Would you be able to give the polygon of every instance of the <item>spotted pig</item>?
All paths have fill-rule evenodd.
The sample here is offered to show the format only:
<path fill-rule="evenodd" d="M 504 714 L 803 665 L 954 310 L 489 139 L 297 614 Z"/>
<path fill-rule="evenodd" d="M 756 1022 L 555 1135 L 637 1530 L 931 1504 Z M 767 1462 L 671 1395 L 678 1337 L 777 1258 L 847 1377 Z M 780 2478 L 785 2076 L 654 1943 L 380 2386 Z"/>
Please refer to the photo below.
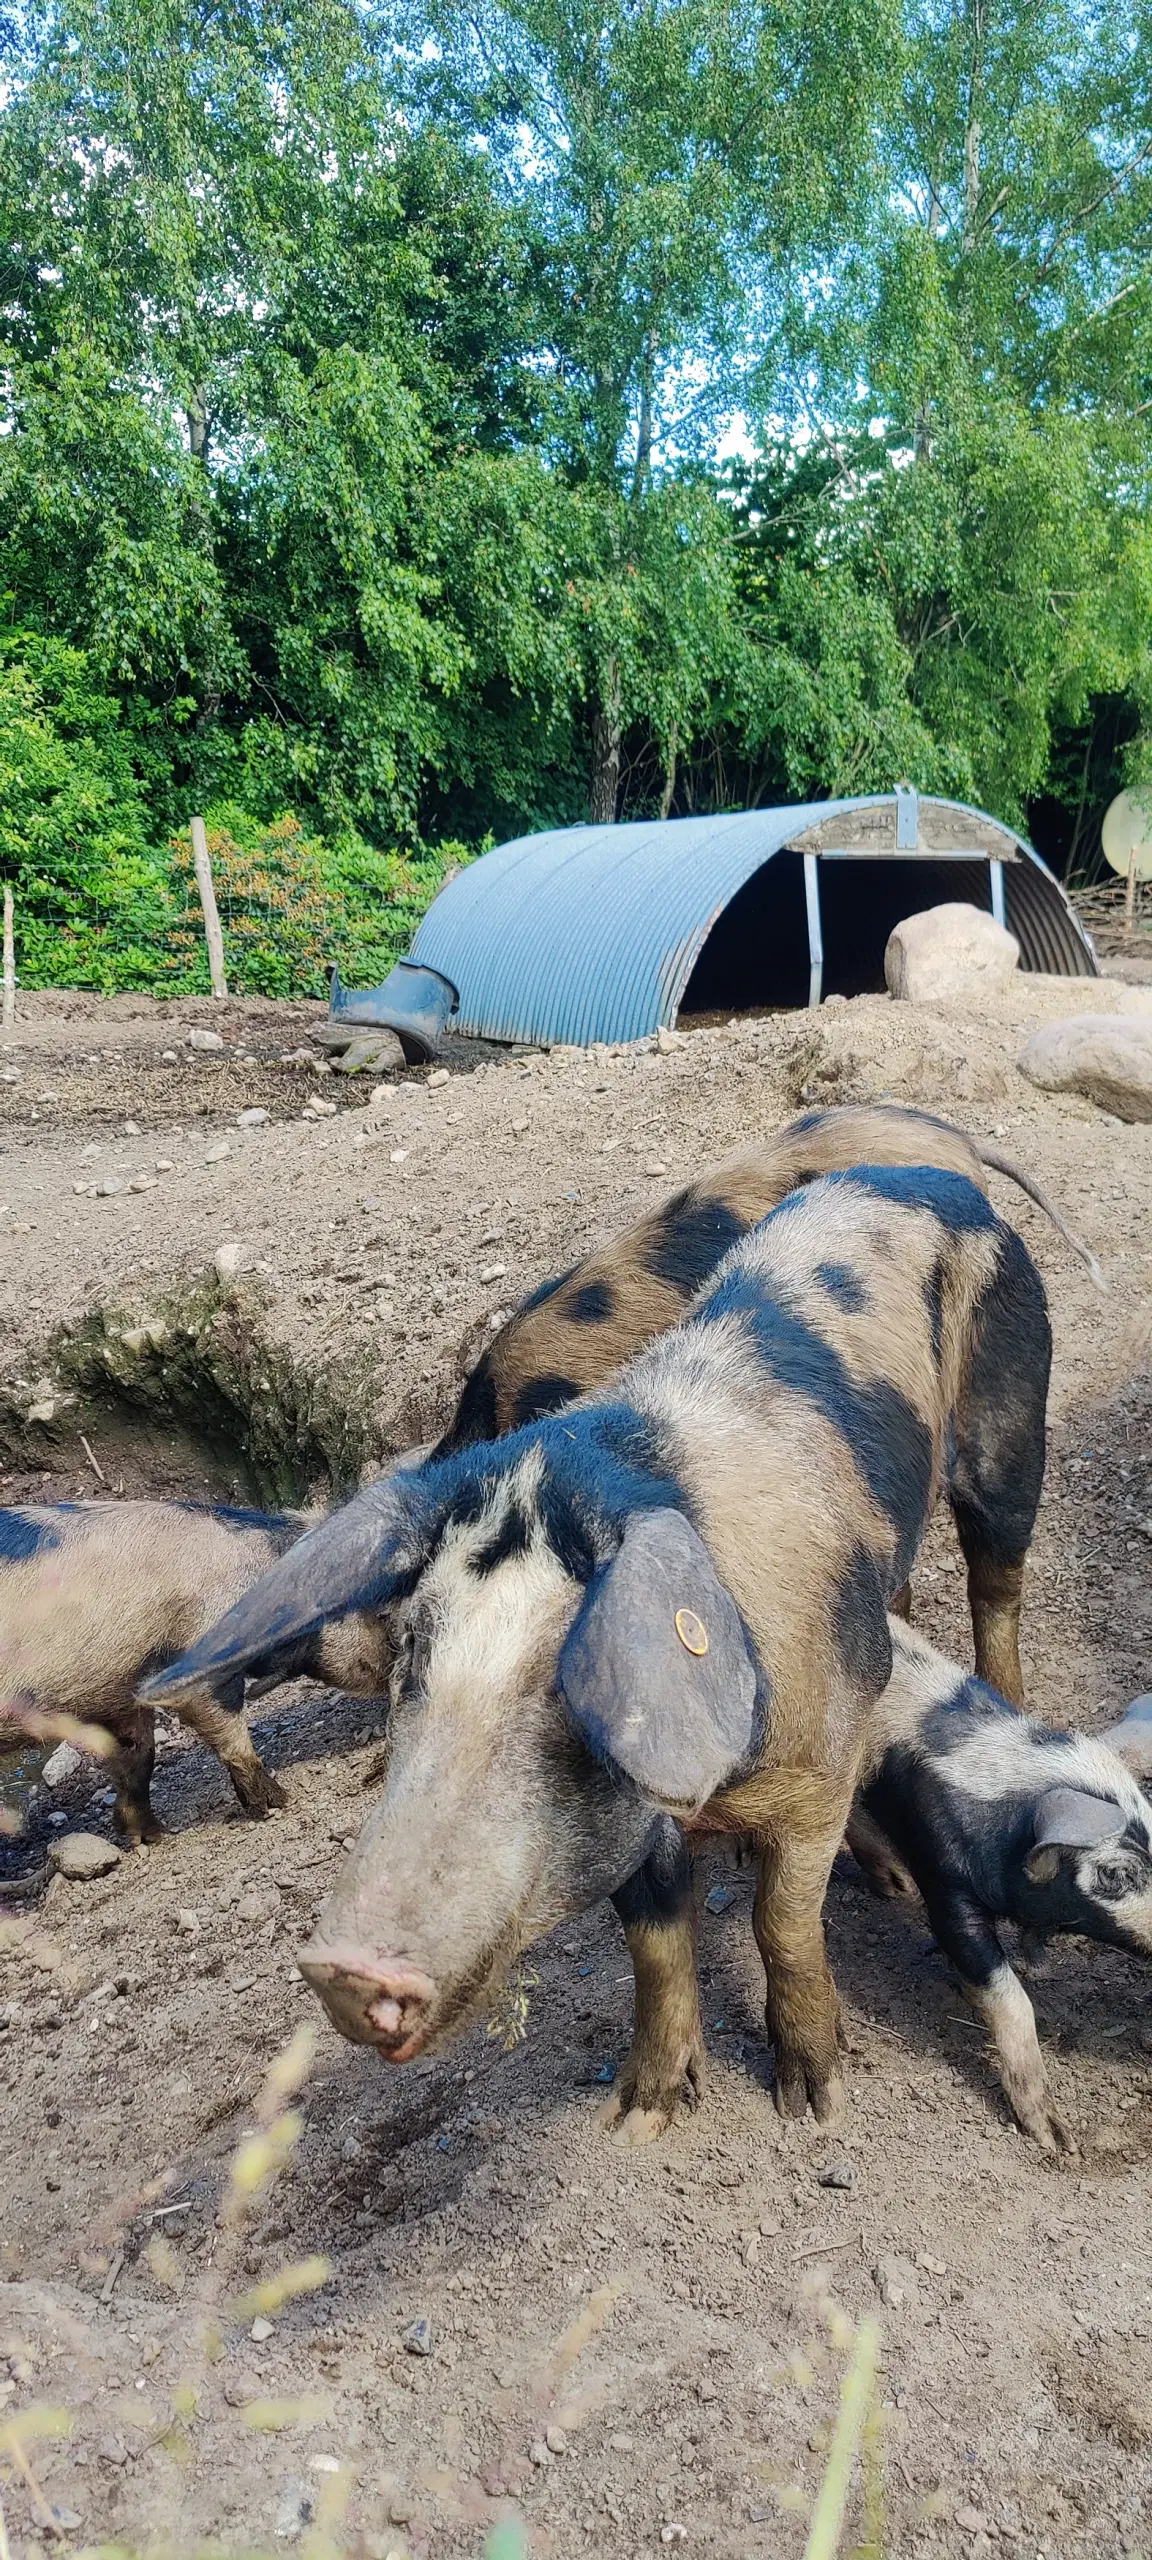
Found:
<path fill-rule="evenodd" d="M 566 1916 L 610 1895 L 624 1924 L 636 1975 L 636 2028 L 616 2102 L 630 2136 L 661 2129 L 702 2067 L 688 1854 L 681 1831 L 752 1834 L 761 1860 L 755 1908 L 780 2111 L 832 2118 L 841 2100 L 837 2002 L 823 1947 L 822 1901 L 893 1659 L 886 1604 L 906 1578 L 938 1489 L 950 1500 L 967 1560 L 982 1670 L 1013 1674 L 1021 1576 L 1040 1489 L 1050 1342 L 1043 1287 L 1023 1245 L 970 1180 L 932 1170 L 864 1167 L 814 1181 L 732 1248 L 687 1319 L 631 1361 L 602 1396 L 380 1482 L 315 1529 L 145 1694 L 175 1699 L 185 1683 L 233 1678 L 345 1610 L 395 1610 L 390 1762 L 383 1792 L 300 1961 L 342 2033 L 399 2062 L 432 2049 L 485 2006 L 521 1951 Z"/>

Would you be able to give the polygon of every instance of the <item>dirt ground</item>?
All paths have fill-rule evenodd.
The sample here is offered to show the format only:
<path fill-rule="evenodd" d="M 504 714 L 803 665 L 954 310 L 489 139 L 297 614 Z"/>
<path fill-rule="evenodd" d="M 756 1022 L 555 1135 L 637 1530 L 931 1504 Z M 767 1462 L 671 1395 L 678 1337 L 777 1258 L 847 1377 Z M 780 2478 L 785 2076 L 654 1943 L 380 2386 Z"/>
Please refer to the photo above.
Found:
<path fill-rule="evenodd" d="M 845 2360 L 840 2311 L 881 2321 L 885 2550 L 891 2554 L 1113 2555 L 1152 2552 L 1152 2307 L 1148 2288 L 1152 1974 L 1073 1941 L 1023 1963 L 1060 2100 L 1083 2154 L 1054 2166 L 1016 2132 L 920 1907 L 875 1903 L 846 1861 L 829 1895 L 830 1951 L 850 2020 L 851 2112 L 843 2134 L 780 2125 L 771 2104 L 748 1873 L 723 1849 L 701 1861 L 701 1961 L 713 2071 L 702 2106 L 647 2152 L 613 2148 L 596 2117 L 629 2031 L 628 1960 L 610 1911 L 569 1926 L 537 1953 L 524 2042 L 510 2052 L 479 2028 L 447 2057 L 392 2071 L 336 2040 L 294 1970 L 293 1953 L 371 1799 L 379 1714 L 308 1687 L 270 1700 L 256 1736 L 291 1805 L 263 1827 L 239 1818 L 217 1765 L 173 1732 L 155 1786 L 168 1837 L 92 1885 L 39 1882 L 54 1812 L 107 1832 L 100 1771 L 28 1796 L 0 1924 L 0 2424 L 31 2405 L 69 2411 L 72 2435 L 28 2447 L 53 2523 L 0 2449 L 13 2560 L 66 2544 L 272 2549 L 332 2532 L 357 2560 L 479 2553 L 495 2518 L 521 2512 L 537 2560 L 689 2549 L 783 2560 L 801 2553 Z M 442 1084 L 415 1070 L 369 1094 L 302 1055 L 319 1008 L 30 997 L 0 1058 L 0 1500 L 156 1490 L 285 1498 L 345 1489 L 450 1409 L 462 1353 L 521 1292 L 706 1162 L 815 1098 L 921 1100 L 996 1138 L 1048 1184 L 1105 1264 L 1105 1298 L 1025 1198 L 993 1181 L 1047 1276 L 1056 1338 L 1049 1471 L 1026 1603 L 1031 1701 L 1055 1720 L 1102 1723 L 1151 1680 L 1152 1131 L 1034 1091 L 1015 1066 L 1027 1030 L 1062 1011 L 1147 1009 L 1147 987 L 1023 980 L 975 1017 L 872 999 L 694 1029 L 669 1049 L 514 1054 L 456 1046 Z M 218 2220 L 225 2176 L 270 2062 L 305 2017 L 319 2030 L 296 2155 L 239 2239 Z M 918 1623 L 969 1660 L 962 1580 L 950 1531 L 935 1523 L 915 1579 Z M 253 2333 L 243 2289 L 318 2251 L 332 2275 Z M 222 1052 L 189 1050 L 192 1026 L 221 1031 Z M 220 2350 L 206 2361 L 196 2341 L 210 2309 Z"/>

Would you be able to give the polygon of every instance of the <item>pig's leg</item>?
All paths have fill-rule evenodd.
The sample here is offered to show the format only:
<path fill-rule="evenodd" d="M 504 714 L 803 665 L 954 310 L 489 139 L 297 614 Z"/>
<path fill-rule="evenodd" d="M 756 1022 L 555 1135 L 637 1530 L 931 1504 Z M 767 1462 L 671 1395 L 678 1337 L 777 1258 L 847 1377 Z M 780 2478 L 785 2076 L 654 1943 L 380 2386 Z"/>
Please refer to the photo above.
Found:
<path fill-rule="evenodd" d="M 1042 1284 L 1019 1240 L 1006 1229 L 994 1277 L 975 1314 L 970 1351 L 957 1400 L 949 1498 L 967 1567 L 977 1672 L 1013 1704 L 1023 1709 L 1024 1688 L 1019 1651 L 1019 1618 L 1023 1573 L 1041 1492 L 1045 1455 L 1045 1410 L 1051 1351 L 1050 1334 Z"/>
<path fill-rule="evenodd" d="M 252 1818 L 263 1819 L 271 1809 L 284 1807 L 288 1801 L 286 1793 L 261 1762 L 242 1716 L 243 1675 L 237 1674 L 220 1681 L 215 1689 L 173 1700 L 174 1712 L 212 1749 L 226 1769 L 241 1805 Z"/>
<path fill-rule="evenodd" d="M 637 2145 L 668 2129 L 687 2086 L 694 2101 L 703 2087 L 704 2052 L 696 1970 L 694 1914 L 690 1860 L 679 1829 L 669 1821 L 659 1846 L 612 1900 L 624 1927 L 635 1976 L 635 2019 L 633 2044 L 601 2120 L 618 2128 L 617 2138 Z"/>
<path fill-rule="evenodd" d="M 864 1873 L 871 1890 L 880 1897 L 914 1896 L 917 1890 L 914 1879 L 873 1817 L 857 1802 L 853 1807 L 845 1831 L 845 1843 Z"/>
<path fill-rule="evenodd" d="M 806 1836 L 790 1833 L 764 1843 L 753 1917 L 754 1929 L 767 1977 L 766 2022 L 775 2049 L 775 2101 L 781 2115 L 802 2117 L 809 2102 L 818 2122 L 834 2122 L 844 2103 L 844 2087 L 839 2065 L 840 2020 L 838 1999 L 827 1961 L 822 1920 L 823 1901 L 832 1863 L 843 1835 L 848 1807 L 840 1804 L 834 1826 Z"/>
<path fill-rule="evenodd" d="M 978 1906 L 957 1897 L 928 1908 L 936 1936 L 958 1972 L 964 1992 L 991 2034 L 999 2076 L 1016 2118 L 1027 2133 L 1048 2153 L 1076 2153 L 1076 2143 L 1053 2105 L 1037 2035 L 1034 2011 L 1025 1989 L 1006 1958 L 996 1932 Z"/>
<path fill-rule="evenodd" d="M 154 1712 L 145 1706 L 132 1707 L 118 1728 L 118 1748 L 112 1771 L 117 1787 L 114 1815 L 115 1828 L 132 1846 L 163 1838 L 163 1828 L 152 1808 L 149 1789 L 155 1763 Z"/>

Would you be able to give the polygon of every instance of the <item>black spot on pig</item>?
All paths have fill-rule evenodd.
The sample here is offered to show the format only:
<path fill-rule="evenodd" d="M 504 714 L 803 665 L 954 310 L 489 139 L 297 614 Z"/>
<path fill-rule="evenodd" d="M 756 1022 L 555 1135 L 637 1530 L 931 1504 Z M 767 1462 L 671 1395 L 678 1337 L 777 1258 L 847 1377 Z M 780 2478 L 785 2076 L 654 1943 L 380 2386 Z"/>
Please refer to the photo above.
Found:
<path fill-rule="evenodd" d="M 573 1265 L 560 1274 L 545 1280 L 519 1302 L 516 1311 L 516 1318 L 520 1318 L 534 1311 L 555 1295 L 574 1274 L 578 1266 Z"/>
<path fill-rule="evenodd" d="M 856 1547 L 834 1598 L 833 1627 L 838 1653 L 853 1687 L 877 1697 L 892 1675 L 892 1647 L 885 1609 L 885 1596 L 876 1560 L 863 1545 Z"/>
<path fill-rule="evenodd" d="M 258 1530 L 266 1535 L 273 1554 L 277 1557 L 285 1553 L 302 1535 L 307 1524 L 299 1519 L 294 1520 L 283 1514 L 270 1514 L 237 1506 L 211 1506 L 183 1503 L 178 1508 L 211 1516 L 227 1529 L 243 1532 Z"/>
<path fill-rule="evenodd" d="M 1052 1338 L 1041 1280 L 1020 1237 L 1008 1227 L 1002 1229 L 995 1272 L 975 1311 L 964 1387 L 955 1422 L 956 1449 L 951 1474 L 950 1497 L 962 1545 L 981 1547 L 995 1565 L 1013 1565 L 1028 1547 L 1039 1501 L 1045 1461 L 1045 1407 Z"/>
<path fill-rule="evenodd" d="M 929 1318 L 932 1349 L 935 1364 L 939 1369 L 943 1353 L 943 1310 L 944 1266 L 942 1260 L 938 1258 L 924 1284 L 924 1296 Z"/>
<path fill-rule="evenodd" d="M 498 1437 L 497 1391 L 488 1354 L 485 1353 L 466 1380 L 452 1422 L 432 1453 L 433 1458 L 447 1457 L 466 1447 Z"/>
<path fill-rule="evenodd" d="M 843 1263 L 824 1262 L 817 1266 L 815 1277 L 828 1294 L 847 1312 L 858 1313 L 865 1311 L 870 1303 L 868 1293 L 859 1276 Z"/>
<path fill-rule="evenodd" d="M 494 1570 L 502 1563 L 513 1556 L 525 1553 L 530 1543 L 532 1525 L 523 1505 L 510 1500 L 492 1536 L 472 1559 L 471 1570 L 481 1578 Z"/>
<path fill-rule="evenodd" d="M 557 1374 L 546 1375 L 527 1380 L 517 1393 L 514 1408 L 514 1427 L 519 1428 L 555 1412 L 573 1401 L 581 1392 L 578 1383 L 569 1377 Z"/>
<path fill-rule="evenodd" d="M 613 1292 L 606 1280 L 588 1282 L 575 1292 L 569 1305 L 564 1311 L 571 1321 L 582 1324 L 596 1324 L 608 1321 L 614 1313 L 615 1301 Z"/>
<path fill-rule="evenodd" d="M 726 1252 L 747 1232 L 747 1223 L 720 1198 L 696 1199 L 687 1191 L 676 1196 L 664 1209 L 657 1232 L 643 1255 L 644 1269 L 687 1297 L 694 1295 Z"/>
<path fill-rule="evenodd" d="M 57 1547 L 60 1542 L 59 1533 L 48 1520 L 34 1520 L 18 1509 L 0 1510 L 0 1561 L 9 1562 L 24 1561 L 42 1550 Z"/>
<path fill-rule="evenodd" d="M 932 1434 L 910 1402 L 886 1379 L 861 1384 L 853 1380 L 839 1354 L 819 1332 L 769 1294 L 762 1280 L 737 1270 L 701 1309 L 701 1321 L 713 1321 L 731 1314 L 742 1316 L 761 1359 L 778 1381 L 807 1398 L 841 1434 L 875 1498 L 896 1531 L 893 1590 L 907 1579 L 925 1518 L 932 1480 Z"/>
<path fill-rule="evenodd" d="M 932 1210 L 946 1228 L 956 1233 L 986 1230 L 996 1225 L 996 1214 L 986 1195 L 966 1177 L 929 1166 L 892 1166 L 858 1165 L 846 1170 L 834 1170 L 825 1177 L 830 1184 L 859 1186 L 899 1206 Z"/>

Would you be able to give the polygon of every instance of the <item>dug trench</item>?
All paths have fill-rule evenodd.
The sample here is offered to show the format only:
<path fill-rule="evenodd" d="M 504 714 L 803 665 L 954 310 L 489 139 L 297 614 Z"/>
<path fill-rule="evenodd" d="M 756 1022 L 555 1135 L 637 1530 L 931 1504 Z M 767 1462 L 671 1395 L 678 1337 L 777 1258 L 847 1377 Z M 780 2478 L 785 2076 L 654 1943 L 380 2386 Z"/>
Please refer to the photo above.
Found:
<path fill-rule="evenodd" d="M 378 1716 L 305 1687 L 261 1703 L 260 1750 L 286 1777 L 290 1806 L 261 1827 L 244 1822 L 216 1765 L 182 1740 L 163 1754 L 155 1791 L 168 1836 L 93 1884 L 42 1884 L 6 1897 L 0 1965 L 3 2421 L 35 2404 L 69 2411 L 72 2433 L 28 2446 L 50 2519 L 23 2477 L 3 2484 L 13 2553 L 35 2560 L 53 2543 L 288 2548 L 343 2500 L 332 2534 L 354 2557 L 479 2553 L 490 2520 L 516 2506 L 542 2559 L 688 2548 L 785 2560 L 802 2550 L 845 2359 L 827 2305 L 880 2320 L 886 2552 L 1113 2555 L 1145 2549 L 1152 2484 L 1152 2337 L 1147 2282 L 1152 1973 L 1074 1941 L 1022 1962 L 1079 2160 L 1052 2167 L 1010 2125 L 973 2023 L 915 1905 L 877 1904 L 845 1862 L 829 1895 L 830 1950 L 847 2011 L 851 2108 L 841 2133 L 780 2125 L 771 2107 L 748 1873 L 723 1851 L 700 1862 L 700 1948 L 712 2076 L 702 2106 L 647 2152 L 606 2143 L 596 2113 L 629 2036 L 628 1961 L 610 1913 L 598 1911 L 539 1948 L 499 2019 L 444 2056 L 392 2073 L 329 2033 L 296 1972 L 293 1954 L 379 1784 Z M 1030 1696 L 1053 1719 L 1103 1723 L 1151 1680 L 1151 1133 L 1036 1094 L 1014 1070 L 1023 1036 L 1068 993 L 1028 982 L 976 1015 L 861 999 L 808 1022 L 785 1016 L 701 1029 L 667 1051 L 454 1058 L 443 1083 L 409 1072 L 374 1095 L 293 1063 L 314 1014 L 227 1007 L 220 1054 L 185 1047 L 210 1009 L 29 1011 L 18 1024 L 0 1193 L 0 1375 L 3 1499 L 119 1498 L 118 1490 L 280 1502 L 340 1494 L 451 1408 L 462 1341 L 475 1345 L 504 1305 L 694 1170 L 814 1097 L 926 1101 L 1013 1151 L 1050 1187 L 1102 1258 L 1110 1286 L 1103 1299 L 1028 1202 L 994 1185 L 1047 1276 L 1056 1340 L 1049 1465 L 1024 1619 Z M 228 2167 L 270 2066 L 306 2017 L 319 2035 L 294 2154 L 237 2241 L 221 2220 Z M 918 1622 L 967 1661 L 963 1580 L 948 1524 L 935 1522 L 915 1579 Z M 39 1865 L 52 1811 L 107 1832 L 99 1771 L 33 1799 L 12 1867 Z M 332 2261 L 323 2286 L 254 2321 L 236 2297 L 312 2254 Z M 197 2340 L 210 2304 L 221 2351 L 206 2360 Z"/>

